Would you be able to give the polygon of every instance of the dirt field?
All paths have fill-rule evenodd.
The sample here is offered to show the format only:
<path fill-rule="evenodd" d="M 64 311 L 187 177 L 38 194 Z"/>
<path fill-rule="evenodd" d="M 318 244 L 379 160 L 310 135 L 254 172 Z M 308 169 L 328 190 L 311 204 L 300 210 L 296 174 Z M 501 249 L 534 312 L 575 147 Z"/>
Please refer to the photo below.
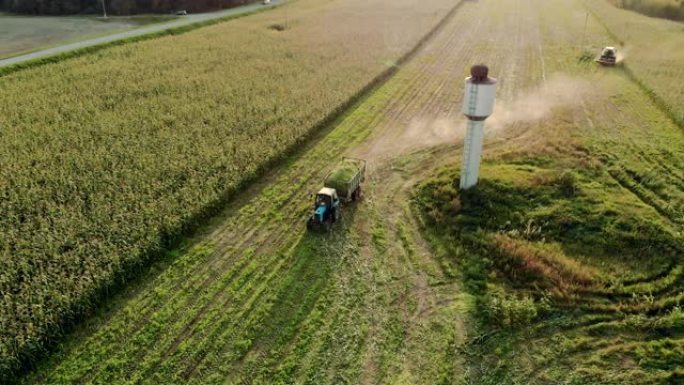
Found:
<path fill-rule="evenodd" d="M 636 85 L 621 72 L 601 69 L 580 61 L 581 49 L 576 46 L 587 13 L 581 1 L 567 0 L 467 0 L 429 42 L 397 74 L 289 160 L 244 193 L 199 234 L 167 258 L 64 343 L 56 354 L 24 383 L 68 383 L 225 384 L 242 383 L 363 384 L 556 383 L 578 369 L 601 369 L 600 383 L 621 383 L 627 376 L 644 372 L 631 360 L 624 369 L 598 363 L 594 352 L 606 353 L 613 345 L 625 350 L 637 342 L 593 336 L 586 328 L 614 321 L 619 313 L 571 325 L 589 343 L 570 352 L 555 352 L 562 360 L 539 360 L 541 350 L 552 347 L 561 332 L 541 330 L 530 346 L 520 343 L 512 351 L 486 352 L 480 355 L 464 354 L 481 332 L 471 319 L 475 305 L 473 296 L 463 286 L 465 273 L 443 251 L 427 246 L 410 205 L 415 186 L 442 166 L 460 163 L 462 81 L 470 65 L 483 62 L 499 80 L 497 115 L 488 121 L 487 156 L 490 162 L 516 163 L 523 156 L 565 156 L 580 147 L 592 153 L 587 162 L 608 158 L 612 167 L 639 170 L 665 169 L 666 188 L 639 192 L 622 187 L 632 183 L 616 177 L 612 187 L 630 205 L 665 223 L 673 231 L 682 231 L 681 206 L 671 208 L 672 199 L 682 199 L 681 170 L 684 153 L 682 134 Z M 369 159 L 369 172 L 362 203 L 345 208 L 343 222 L 329 235 L 308 234 L 304 228 L 314 194 L 333 162 L 345 154 Z M 607 32 L 596 23 L 588 31 L 587 40 L 604 42 Z M 645 377 L 655 383 L 660 377 Z"/>

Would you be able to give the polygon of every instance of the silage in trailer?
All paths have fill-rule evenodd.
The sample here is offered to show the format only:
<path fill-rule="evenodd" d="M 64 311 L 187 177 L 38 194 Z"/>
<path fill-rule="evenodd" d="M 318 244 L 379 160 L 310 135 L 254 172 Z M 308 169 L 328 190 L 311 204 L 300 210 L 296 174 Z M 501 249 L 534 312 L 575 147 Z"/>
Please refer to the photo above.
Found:
<path fill-rule="evenodd" d="M 342 161 L 338 165 L 326 178 L 324 183 L 326 187 L 334 188 L 341 195 L 346 195 L 346 193 L 349 189 L 355 176 L 362 172 L 363 164 L 362 160 L 351 159 L 347 158 Z"/>

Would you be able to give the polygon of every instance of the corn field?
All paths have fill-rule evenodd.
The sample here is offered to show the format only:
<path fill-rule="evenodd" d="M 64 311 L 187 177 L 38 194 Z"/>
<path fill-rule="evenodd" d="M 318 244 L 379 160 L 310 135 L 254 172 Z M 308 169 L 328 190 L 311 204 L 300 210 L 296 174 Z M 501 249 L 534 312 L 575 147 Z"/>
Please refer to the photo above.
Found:
<path fill-rule="evenodd" d="M 112 48 L 54 64 L 32 68 L 0 78 L 0 318 L 0 377 L 7 378 L 21 365 L 34 360 L 44 347 L 113 288 L 145 267 L 150 257 L 162 252 L 202 218 L 211 214 L 227 197 L 298 143 L 319 123 L 407 51 L 454 5 L 447 0 L 429 0 L 413 11 L 410 1 L 400 0 L 389 5 L 381 1 L 351 1 L 334 7 L 303 0 L 289 6 L 289 28 L 279 32 L 270 27 L 282 21 L 282 12 L 276 10 L 178 35 Z"/>

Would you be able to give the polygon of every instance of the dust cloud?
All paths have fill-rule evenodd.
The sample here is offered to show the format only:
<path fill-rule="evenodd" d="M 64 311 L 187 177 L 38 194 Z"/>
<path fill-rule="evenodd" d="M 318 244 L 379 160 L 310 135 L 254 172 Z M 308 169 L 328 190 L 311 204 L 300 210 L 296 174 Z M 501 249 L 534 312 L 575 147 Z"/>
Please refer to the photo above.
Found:
<path fill-rule="evenodd" d="M 493 115 L 485 122 L 485 132 L 487 136 L 500 134 L 512 125 L 531 124 L 550 118 L 556 109 L 563 107 L 573 107 L 579 105 L 585 95 L 592 88 L 589 80 L 573 78 L 566 75 L 551 75 L 545 83 L 521 94 L 514 100 L 497 100 Z M 459 113 L 459 117 L 433 116 L 415 116 L 407 122 L 388 122 L 381 135 L 355 151 L 354 155 L 372 161 L 387 159 L 436 146 L 461 143 L 465 135 L 466 120 Z M 455 100 L 459 112 L 461 100 Z"/>
<path fill-rule="evenodd" d="M 405 154 L 422 149 L 449 143 L 457 143 L 463 139 L 465 132 L 465 118 L 451 119 L 444 117 L 435 118 L 425 117 L 415 117 L 406 124 L 397 124 L 394 128 L 390 127 L 381 135 L 373 140 L 369 145 L 357 150 L 355 155 L 370 160 L 380 160 Z"/>
<path fill-rule="evenodd" d="M 625 46 L 626 47 L 618 48 L 616 58 L 616 62 L 618 63 L 622 63 L 625 59 L 628 53 L 629 49 L 629 48 Z"/>
<path fill-rule="evenodd" d="M 573 78 L 566 75 L 555 74 L 550 76 L 548 80 L 539 86 L 522 94 L 512 101 L 497 101 L 493 115 L 487 120 L 485 131 L 490 132 L 497 132 L 505 129 L 515 124 L 535 123 L 549 118 L 555 110 L 562 107 L 569 108 L 579 105 L 586 94 L 591 88 L 591 84 L 589 80 Z"/>

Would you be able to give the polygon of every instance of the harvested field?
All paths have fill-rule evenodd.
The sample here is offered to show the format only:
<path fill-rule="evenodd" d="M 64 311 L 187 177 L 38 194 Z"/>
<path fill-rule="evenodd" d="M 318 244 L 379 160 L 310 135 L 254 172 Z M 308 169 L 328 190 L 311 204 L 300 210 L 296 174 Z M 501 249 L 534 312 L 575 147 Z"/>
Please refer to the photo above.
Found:
<path fill-rule="evenodd" d="M 652 95 L 657 103 L 674 118 L 678 125 L 684 129 L 684 82 L 678 79 L 684 78 L 684 41 L 682 37 L 683 23 L 646 17 L 628 11 L 617 9 L 602 1 L 585 1 L 586 6 L 593 14 L 592 23 L 600 23 L 607 29 L 608 35 L 604 45 L 614 44 L 620 46 L 628 74 L 638 82 L 644 91 Z"/>

